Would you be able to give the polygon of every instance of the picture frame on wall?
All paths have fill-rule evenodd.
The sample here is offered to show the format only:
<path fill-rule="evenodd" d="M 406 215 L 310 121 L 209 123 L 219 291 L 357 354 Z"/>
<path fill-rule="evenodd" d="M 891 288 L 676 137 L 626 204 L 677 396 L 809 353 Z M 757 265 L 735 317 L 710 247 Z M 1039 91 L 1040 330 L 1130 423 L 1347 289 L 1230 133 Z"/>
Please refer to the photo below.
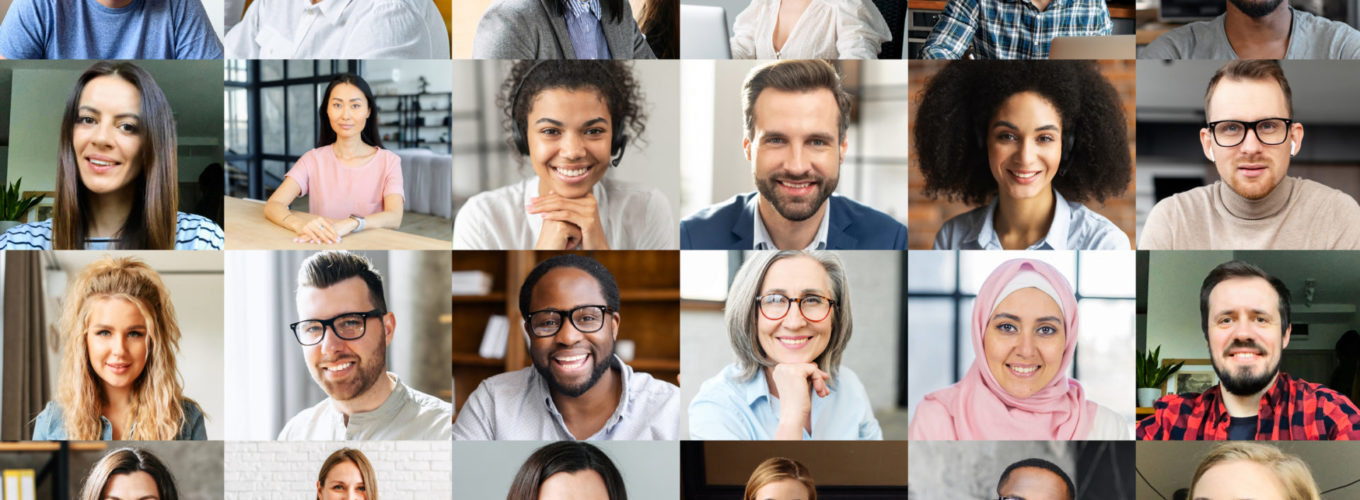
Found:
<path fill-rule="evenodd" d="M 1185 363 L 1180 370 L 1167 379 L 1163 392 L 1165 394 L 1182 394 L 1201 393 L 1218 384 L 1218 376 L 1209 359 L 1165 359 L 1161 361 L 1163 366 L 1173 365 L 1180 362 Z"/>

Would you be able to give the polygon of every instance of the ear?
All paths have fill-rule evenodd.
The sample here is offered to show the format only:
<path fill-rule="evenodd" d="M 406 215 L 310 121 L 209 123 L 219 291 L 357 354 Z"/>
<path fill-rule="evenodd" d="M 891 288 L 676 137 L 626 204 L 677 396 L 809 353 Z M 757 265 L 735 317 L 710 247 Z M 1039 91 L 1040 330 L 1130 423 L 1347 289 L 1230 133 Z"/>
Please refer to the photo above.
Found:
<path fill-rule="evenodd" d="M 752 157 L 751 152 L 751 138 L 744 138 L 742 143 L 742 147 L 744 151 L 745 157 L 747 161 L 751 161 Z"/>
<path fill-rule="evenodd" d="M 1302 149 L 1304 133 L 1304 128 L 1302 124 L 1298 123 L 1292 123 L 1290 132 L 1291 150 L 1291 156 L 1297 154 Z"/>
<path fill-rule="evenodd" d="M 1214 144 L 1212 135 L 1208 128 L 1201 128 L 1200 133 L 1200 140 L 1204 156 L 1212 162 L 1216 162 L 1213 151 Z"/>
<path fill-rule="evenodd" d="M 1291 336 L 1292 325 L 1285 325 L 1282 342 L 1282 349 L 1287 348 L 1290 340 Z"/>
<path fill-rule="evenodd" d="M 396 324 L 394 313 L 389 311 L 382 317 L 382 321 L 385 332 L 385 340 L 388 345 L 391 345 L 394 335 Z"/>
<path fill-rule="evenodd" d="M 846 156 L 848 149 L 848 138 L 842 138 L 839 149 L 840 151 L 840 158 L 842 159 Z"/>
<path fill-rule="evenodd" d="M 612 336 L 613 340 L 617 340 L 620 324 L 621 326 L 621 317 L 620 313 L 616 311 L 612 313 Z"/>

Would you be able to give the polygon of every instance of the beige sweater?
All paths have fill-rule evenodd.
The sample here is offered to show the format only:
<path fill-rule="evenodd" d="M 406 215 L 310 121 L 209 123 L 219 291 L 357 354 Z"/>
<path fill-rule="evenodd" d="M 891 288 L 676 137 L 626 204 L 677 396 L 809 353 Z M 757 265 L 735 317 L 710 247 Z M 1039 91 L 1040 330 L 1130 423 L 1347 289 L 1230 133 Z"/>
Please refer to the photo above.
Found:
<path fill-rule="evenodd" d="M 1157 203 L 1149 214 L 1142 229 L 1138 248 L 1144 250 L 1331 249 L 1360 249 L 1360 205 L 1350 196 L 1340 191 L 1307 179 L 1285 177 L 1270 194 L 1260 200 L 1249 200 L 1239 195 L 1221 181 L 1174 195 Z"/>

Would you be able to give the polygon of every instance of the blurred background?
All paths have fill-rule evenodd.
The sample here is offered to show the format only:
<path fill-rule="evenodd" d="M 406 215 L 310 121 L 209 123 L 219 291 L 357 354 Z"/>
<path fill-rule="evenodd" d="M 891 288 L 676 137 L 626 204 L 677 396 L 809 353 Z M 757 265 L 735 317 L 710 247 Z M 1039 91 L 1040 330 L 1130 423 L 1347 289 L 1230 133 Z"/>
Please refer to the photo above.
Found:
<path fill-rule="evenodd" d="M 1212 76 L 1225 62 L 1209 60 L 1139 61 L 1138 66 L 1138 118 L 1137 225 L 1141 228 L 1149 211 L 1156 202 L 1174 194 L 1218 181 L 1220 177 L 1212 162 L 1205 159 L 1199 138 L 1199 130 L 1205 125 L 1204 93 Z M 1355 138 L 1360 132 L 1360 100 L 1355 99 L 1354 82 L 1360 80 L 1360 64 L 1326 61 L 1280 61 L 1292 91 L 1294 119 L 1303 125 L 1305 134 L 1297 154 L 1290 162 L 1288 175 L 1313 180 L 1342 191 L 1353 197 L 1360 197 L 1360 149 L 1355 148 Z"/>
<path fill-rule="evenodd" d="M 696 500 L 712 500 L 740 498 L 753 471 L 766 459 L 777 457 L 790 458 L 804 465 L 815 483 L 817 498 L 824 500 L 906 499 L 907 484 L 903 472 L 907 465 L 908 446 L 905 440 L 895 441 L 681 441 L 680 446 L 682 485 L 681 498 Z"/>
<path fill-rule="evenodd" d="M 374 92 L 380 133 L 384 147 L 400 156 L 405 192 L 405 211 L 398 231 L 446 241 L 452 238 L 452 206 L 450 196 L 452 177 L 451 137 L 453 120 L 450 61 L 357 60 L 225 60 L 224 64 L 225 110 L 222 135 L 226 151 L 226 196 L 266 201 L 299 157 L 315 147 L 320 129 L 329 123 L 318 123 L 318 107 L 334 74 L 348 72 L 362 76 Z M 297 198 L 290 208 L 306 212 L 308 208 L 307 196 Z"/>
<path fill-rule="evenodd" d="M 451 498 L 454 486 L 449 482 L 451 446 L 450 441 L 383 441 L 247 442 L 233 441 L 225 443 L 225 451 L 219 446 L 219 454 L 224 455 L 225 478 L 216 498 L 249 499 L 303 498 L 316 495 L 318 475 L 326 459 L 335 451 L 346 447 L 360 450 L 372 465 L 376 486 L 367 488 L 370 496 L 375 489 L 386 498 Z"/>
<path fill-rule="evenodd" d="M 919 169 L 916 148 L 911 151 L 911 179 L 909 193 L 910 204 L 909 249 L 931 249 L 936 235 L 943 224 L 950 218 L 977 207 L 950 201 L 944 198 L 932 199 L 924 195 L 925 181 Z M 1098 61 L 1100 72 L 1116 89 L 1123 101 L 1130 153 L 1135 156 L 1135 102 L 1142 102 L 1135 99 L 1135 62 L 1130 60 Z M 1135 161 L 1134 174 L 1123 196 L 1108 198 L 1102 203 L 1091 201 L 1084 203 L 1088 208 L 1107 218 L 1127 234 L 1130 241 L 1134 241 L 1135 222 L 1134 217 L 1135 183 L 1140 166 Z M 909 66 L 911 97 L 913 109 L 908 118 L 909 137 L 913 137 L 917 124 L 914 110 L 919 106 L 922 92 L 936 73 L 951 61 L 910 61 Z"/>
<path fill-rule="evenodd" d="M 287 421 L 300 411 L 311 407 L 328 397 L 310 375 L 302 349 L 287 326 L 298 319 L 296 296 L 298 268 L 312 252 L 292 251 L 226 251 L 226 329 L 233 332 L 220 358 L 233 360 L 234 366 L 226 380 L 226 440 L 274 440 Z M 382 277 L 389 311 L 395 314 L 396 326 L 393 342 L 387 346 L 386 370 L 397 374 L 407 386 L 449 402 L 451 395 L 448 364 L 451 304 L 446 295 L 450 289 L 450 260 L 448 251 L 371 251 L 355 253 L 369 258 Z"/>
<path fill-rule="evenodd" d="M 20 498 L 40 498 L 58 500 L 77 498 L 93 466 L 106 455 L 121 448 L 136 448 L 155 456 L 173 476 L 179 499 L 187 500 L 209 500 L 222 498 L 223 486 L 223 442 L 210 434 L 210 441 L 190 442 L 186 441 L 44 442 L 7 443 L 5 449 L 0 452 L 0 469 L 4 469 L 7 478 L 15 471 L 31 473 L 33 477 L 36 496 Z M 157 498 L 169 498 L 163 495 Z"/>
<path fill-rule="evenodd" d="M 914 413 L 917 405 L 927 394 L 958 382 L 967 372 L 974 360 L 971 326 L 972 313 L 977 294 L 986 278 L 1004 261 L 1019 258 L 1037 259 L 1051 264 L 1066 277 L 1077 297 L 1079 328 L 1076 355 L 1067 375 L 1081 382 L 1087 399 L 1107 407 L 1127 419 L 1131 439 L 1135 404 L 1133 347 L 1135 307 L 1134 252 L 1120 251 L 909 251 L 907 298 L 909 325 L 909 410 Z"/>
<path fill-rule="evenodd" d="M 504 110 L 496 105 L 499 93 L 515 61 L 510 60 L 455 61 L 454 82 L 455 93 L 461 97 L 454 104 L 454 155 L 456 165 L 453 199 L 455 211 L 473 195 L 519 182 L 535 175 L 527 157 L 522 157 L 513 147 L 503 125 Z M 680 187 L 681 155 L 679 123 L 680 68 L 674 62 L 656 61 L 634 61 L 629 63 L 645 99 L 644 108 L 648 115 L 642 139 L 631 136 L 619 166 L 610 169 L 606 175 L 614 179 L 638 183 L 660 190 L 668 200 L 678 228 L 680 209 Z"/>
<path fill-rule="evenodd" d="M 60 129 L 63 111 L 80 75 L 97 62 L 80 60 L 34 61 L 0 60 L 0 175 L 10 187 L 22 178 L 21 194 L 43 196 L 43 200 L 19 221 L 36 222 L 50 218 L 55 199 Z M 220 193 L 203 175 L 220 174 L 223 151 L 220 123 L 222 110 L 214 104 L 223 89 L 219 80 L 202 76 L 217 72 L 220 61 L 167 61 L 150 60 L 134 62 L 153 76 L 172 109 L 177 126 L 179 211 L 202 215 L 222 225 Z"/>
<path fill-rule="evenodd" d="M 183 385 L 183 395 L 199 404 L 204 413 L 208 440 L 222 440 L 224 435 L 223 360 L 221 353 L 223 342 L 223 253 L 210 251 L 9 251 L 0 253 L 0 282 L 4 283 L 4 322 L 0 332 L 4 344 L 0 399 L 0 440 L 29 440 L 33 435 L 32 422 L 48 402 L 56 397 L 61 366 L 63 334 L 59 327 L 69 285 L 75 281 L 86 266 L 109 255 L 136 257 L 156 271 L 169 290 L 181 334 L 176 362 Z"/>
<path fill-rule="evenodd" d="M 682 219 L 710 205 L 722 202 L 737 194 L 756 191 L 752 165 L 743 152 L 744 120 L 741 110 L 741 89 L 747 74 L 755 65 L 769 62 L 685 60 L 680 63 L 680 78 L 683 86 L 680 141 L 686 146 L 680 153 L 682 168 L 680 173 L 681 191 L 679 215 Z M 852 96 L 853 109 L 847 134 L 848 150 L 840 167 L 838 193 L 882 211 L 905 224 L 908 204 L 902 195 L 907 185 L 907 149 L 902 130 L 902 117 L 908 113 L 906 69 L 901 61 L 833 61 L 842 77 L 843 86 Z"/>
<path fill-rule="evenodd" d="M 863 383 L 885 440 L 903 440 L 907 439 L 904 384 L 906 377 L 905 311 L 901 310 L 902 282 L 906 279 L 905 252 L 895 251 L 835 251 L 846 270 L 853 313 L 854 329 L 840 362 L 855 371 Z M 681 349 L 682 353 L 681 386 L 682 404 L 687 408 L 702 384 L 736 361 L 723 312 L 728 290 L 738 269 L 755 252 L 749 251 L 683 251 L 680 258 L 683 272 L 681 283 Z M 682 413 L 681 435 L 688 437 L 687 411 Z"/>
<path fill-rule="evenodd" d="M 1074 498 L 1085 499 L 1134 500 L 1134 478 L 1130 471 L 1134 463 L 1135 447 L 1132 441 L 915 441 L 910 443 L 909 476 L 912 499 L 968 500 L 997 498 L 998 482 L 1008 465 L 1029 458 L 1039 458 L 1057 465 L 1073 480 L 1077 489 Z M 1192 464 L 1188 469 L 1183 466 L 1178 471 L 1187 474 L 1194 470 Z M 1140 487 L 1137 498 L 1154 498 L 1143 496 L 1144 490 Z"/>
<path fill-rule="evenodd" d="M 678 0 L 628 0 L 631 10 L 631 15 L 643 33 L 657 58 L 675 59 L 679 52 L 679 23 Z M 473 42 L 478 24 L 487 8 L 498 0 L 454 0 L 460 17 L 454 21 L 445 20 L 450 27 L 452 42 L 452 58 L 456 60 L 461 59 L 471 59 Z M 437 3 L 449 3 L 449 0 L 436 0 Z M 450 12 L 441 5 L 441 12 Z"/>
<path fill-rule="evenodd" d="M 534 451 L 553 442 L 529 441 L 455 441 L 453 445 L 453 484 L 457 485 L 458 498 L 496 499 L 506 496 L 519 469 Z M 594 441 L 590 443 L 605 453 L 621 475 L 630 498 L 670 498 L 680 489 L 678 441 L 630 441 Z"/>

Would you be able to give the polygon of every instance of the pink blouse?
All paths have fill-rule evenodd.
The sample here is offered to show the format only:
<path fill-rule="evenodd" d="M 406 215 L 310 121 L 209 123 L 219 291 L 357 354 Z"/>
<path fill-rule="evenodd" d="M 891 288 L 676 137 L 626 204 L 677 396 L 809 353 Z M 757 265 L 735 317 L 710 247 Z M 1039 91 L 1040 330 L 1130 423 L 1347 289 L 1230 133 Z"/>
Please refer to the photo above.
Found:
<path fill-rule="evenodd" d="M 395 194 L 404 197 L 403 179 L 400 167 L 400 158 L 389 150 L 379 149 L 372 159 L 364 165 L 356 167 L 344 166 L 336 156 L 332 145 L 307 151 L 286 175 L 296 181 L 301 189 L 301 195 L 309 195 L 309 213 L 333 219 L 347 218 L 351 215 L 368 216 L 383 210 L 383 199 L 386 195 Z"/>

